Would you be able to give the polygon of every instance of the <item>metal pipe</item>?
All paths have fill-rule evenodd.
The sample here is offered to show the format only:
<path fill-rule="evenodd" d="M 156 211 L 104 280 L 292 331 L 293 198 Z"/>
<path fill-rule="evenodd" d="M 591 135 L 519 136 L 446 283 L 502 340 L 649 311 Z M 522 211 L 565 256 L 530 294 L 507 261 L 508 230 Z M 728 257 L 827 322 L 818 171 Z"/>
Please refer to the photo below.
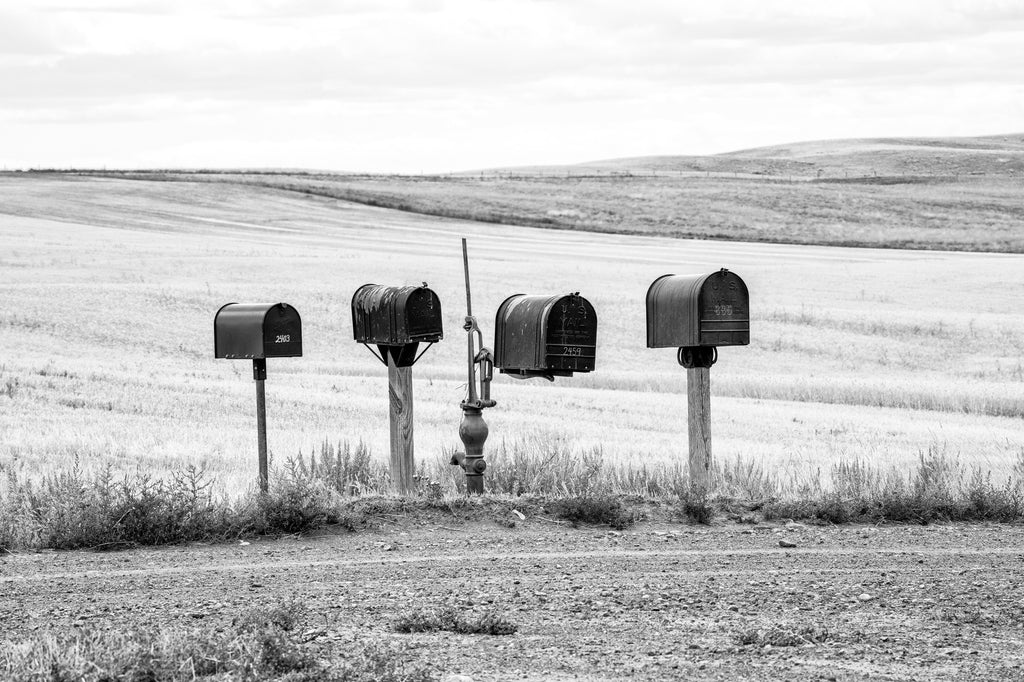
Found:
<path fill-rule="evenodd" d="M 473 330 L 476 325 L 472 313 L 467 243 L 466 239 L 462 237 L 462 245 L 464 265 L 464 272 L 466 289 L 467 311 L 464 328 L 467 332 L 468 354 L 468 395 L 467 402 L 473 404 L 478 400 L 476 384 L 475 352 L 473 334 Z"/>

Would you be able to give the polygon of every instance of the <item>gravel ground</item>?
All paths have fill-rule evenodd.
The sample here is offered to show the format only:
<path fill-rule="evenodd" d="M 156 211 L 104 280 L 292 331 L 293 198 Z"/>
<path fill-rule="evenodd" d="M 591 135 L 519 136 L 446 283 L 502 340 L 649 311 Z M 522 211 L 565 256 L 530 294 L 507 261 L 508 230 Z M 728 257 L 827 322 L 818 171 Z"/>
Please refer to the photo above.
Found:
<path fill-rule="evenodd" d="M 0 637 L 20 636 L 37 630 L 229 623 L 244 608 L 297 597 L 309 607 L 306 637 L 323 648 L 372 639 L 402 642 L 410 655 L 432 662 L 442 678 L 463 675 L 475 680 L 864 679 L 1022 680 L 1024 670 L 1024 526 L 968 525 L 825 527 L 784 524 L 693 526 L 645 521 L 630 530 L 575 529 L 541 518 L 530 518 L 509 529 L 492 522 L 399 518 L 367 531 L 211 545 L 193 545 L 114 552 L 45 552 L 8 554 L 0 557 Z M 456 606 L 471 612 L 495 611 L 519 626 L 515 635 L 395 634 L 394 619 L 416 607 Z"/>

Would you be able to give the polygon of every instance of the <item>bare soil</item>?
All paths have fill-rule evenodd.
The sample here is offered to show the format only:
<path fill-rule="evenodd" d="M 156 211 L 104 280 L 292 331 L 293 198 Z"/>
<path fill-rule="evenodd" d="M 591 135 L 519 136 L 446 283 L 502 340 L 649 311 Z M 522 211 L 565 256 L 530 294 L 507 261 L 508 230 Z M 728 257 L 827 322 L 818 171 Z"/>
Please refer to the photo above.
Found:
<path fill-rule="evenodd" d="M 8 554 L 0 558 L 0 639 L 50 629 L 226 625 L 247 607 L 299 598 L 310 610 L 304 635 L 314 646 L 337 647 L 356 641 L 402 641 L 410 656 L 431 661 L 442 678 L 459 673 L 475 680 L 866 679 L 1020 680 L 1024 677 L 1024 527 L 963 525 L 855 527 L 723 523 L 709 527 L 647 521 L 625 531 L 572 527 L 535 515 L 510 528 L 494 521 L 412 516 L 389 519 L 373 530 L 207 545 L 193 545 L 111 552 L 45 552 Z M 478 612 L 495 611 L 519 627 L 511 636 L 394 633 L 394 619 L 415 609 L 445 606 Z"/>

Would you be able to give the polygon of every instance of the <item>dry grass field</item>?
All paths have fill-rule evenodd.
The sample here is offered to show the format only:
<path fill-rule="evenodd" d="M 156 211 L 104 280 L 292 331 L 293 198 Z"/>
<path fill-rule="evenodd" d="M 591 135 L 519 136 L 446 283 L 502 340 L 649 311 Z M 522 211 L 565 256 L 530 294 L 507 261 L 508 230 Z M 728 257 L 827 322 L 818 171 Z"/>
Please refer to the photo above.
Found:
<path fill-rule="evenodd" d="M 303 315 L 304 358 L 268 361 L 267 399 L 269 443 L 277 465 L 298 452 L 309 453 L 325 441 L 365 442 L 382 459 L 388 450 L 386 369 L 351 338 L 350 296 L 363 283 L 404 284 L 426 281 L 440 295 L 445 314 L 445 338 L 414 367 L 417 458 L 441 469 L 456 446 L 465 369 L 464 304 L 460 236 L 469 240 L 475 311 L 491 344 L 496 306 L 509 294 L 581 292 L 597 309 L 599 344 L 596 372 L 551 383 L 495 379 L 496 408 L 486 411 L 492 452 L 502 444 L 601 453 L 605 460 L 641 467 L 685 462 L 685 373 L 671 351 L 645 348 L 644 293 L 658 275 L 730 268 L 746 279 L 752 299 L 752 346 L 723 349 L 712 373 L 714 450 L 719 459 L 755 462 L 789 480 L 802 481 L 842 459 L 906 468 L 927 452 L 939 452 L 1006 478 L 1024 457 L 1024 255 L 684 240 L 662 236 L 675 230 L 630 229 L 660 236 L 541 229 L 417 215 L 298 192 L 249 185 L 15 174 L 0 177 L 0 464 L 30 475 L 79 464 L 163 473 L 189 463 L 204 463 L 232 493 L 251 487 L 255 473 L 254 391 L 248 361 L 213 360 L 213 315 L 229 301 L 286 301 Z M 802 200 L 901 241 L 886 221 L 907 215 L 912 228 L 926 210 L 949 229 L 932 246 L 974 238 L 974 247 L 1022 251 L 1020 181 L 1007 176 L 987 184 L 961 184 L 959 196 L 933 183 L 888 187 L 865 184 L 821 203 L 842 184 L 777 184 L 788 192 L 814 188 Z M 755 230 L 764 205 L 783 200 L 771 192 L 750 192 L 745 179 L 719 179 L 731 192 L 700 209 L 701 216 L 742 196 Z M 545 210 L 602 203 L 561 184 L 567 199 Z M 944 207 L 955 205 L 977 220 L 959 225 Z M 659 176 L 641 183 L 653 194 L 667 178 Z M 876 201 L 889 207 L 874 217 L 869 206 Z"/>
<path fill-rule="evenodd" d="M 1024 202 L 1024 135 L 981 138 L 873 139 L 799 143 L 712 156 L 690 157 L 673 156 L 620 159 L 557 167 L 508 168 L 440 176 L 371 176 L 347 174 L 256 172 L 141 173 L 139 177 L 243 183 L 302 192 L 431 215 L 509 224 L 628 234 L 804 244 L 1009 252 L 1024 253 Z"/>

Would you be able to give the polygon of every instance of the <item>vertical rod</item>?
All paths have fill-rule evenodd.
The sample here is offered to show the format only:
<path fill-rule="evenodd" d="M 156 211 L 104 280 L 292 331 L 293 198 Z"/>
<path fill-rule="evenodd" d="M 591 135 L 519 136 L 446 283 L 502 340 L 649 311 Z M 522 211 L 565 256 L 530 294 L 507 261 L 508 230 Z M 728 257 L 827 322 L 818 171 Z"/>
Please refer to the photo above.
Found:
<path fill-rule="evenodd" d="M 468 358 L 468 395 L 467 402 L 474 403 L 478 400 L 477 392 L 475 359 L 476 353 L 474 345 L 474 338 L 472 328 L 467 328 Z M 467 326 L 472 315 L 469 271 L 467 243 L 466 238 L 462 238 L 462 244 L 467 306 Z"/>
<path fill-rule="evenodd" d="M 470 291 L 470 284 L 468 260 L 467 242 L 466 238 L 462 238 L 462 246 L 464 265 L 464 271 L 466 288 L 467 310 L 467 316 L 472 316 L 471 298 Z"/>
<path fill-rule="evenodd" d="M 706 367 L 687 368 L 687 387 L 689 454 L 688 462 L 691 488 L 708 491 L 710 483 L 710 475 L 712 460 L 710 417 L 710 368 Z"/>
<path fill-rule="evenodd" d="M 258 473 L 260 490 L 265 494 L 268 490 L 268 468 L 266 422 L 265 388 L 266 368 L 266 359 L 253 359 L 254 380 L 256 387 L 256 402 L 258 441 Z"/>
<path fill-rule="evenodd" d="M 397 366 L 392 352 L 386 354 L 388 365 L 389 407 L 390 433 L 390 470 L 393 488 L 398 494 L 405 495 L 412 493 L 414 488 L 413 478 L 414 474 L 413 391 L 411 366 Z"/>

